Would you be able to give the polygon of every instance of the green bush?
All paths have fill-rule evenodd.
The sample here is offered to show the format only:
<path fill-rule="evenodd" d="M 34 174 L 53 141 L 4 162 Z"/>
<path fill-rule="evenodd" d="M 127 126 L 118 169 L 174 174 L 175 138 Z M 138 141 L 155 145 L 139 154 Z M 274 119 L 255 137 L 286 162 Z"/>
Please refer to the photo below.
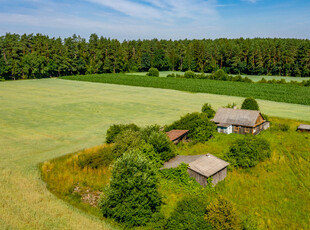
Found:
<path fill-rule="evenodd" d="M 241 109 L 254 110 L 259 110 L 259 107 L 257 102 L 254 98 L 248 97 L 250 98 L 246 98 L 243 102 L 241 108 Z"/>
<path fill-rule="evenodd" d="M 251 136 L 246 136 L 244 137 L 239 139 L 234 142 L 233 143 L 230 148 L 228 153 L 226 155 L 226 159 L 230 162 L 232 166 L 235 166 L 244 168 L 253 167 L 259 163 L 259 162 L 264 160 L 270 157 L 271 149 L 270 151 L 270 146 L 269 142 L 265 139 L 259 137 Z"/>
<path fill-rule="evenodd" d="M 138 149 L 140 147 L 142 139 L 140 135 L 139 131 L 135 131 L 131 129 L 126 129 L 128 130 L 123 131 L 118 135 L 117 135 L 115 139 L 115 143 L 113 149 L 113 154 L 115 158 L 117 158 L 122 155 L 126 152 L 130 150 Z"/>
<path fill-rule="evenodd" d="M 159 72 L 157 68 L 150 68 L 147 74 L 147 76 L 158 77 L 159 77 Z"/>
<path fill-rule="evenodd" d="M 230 201 L 221 196 L 218 197 L 218 198 L 208 205 L 206 209 L 205 220 L 209 223 L 217 230 L 228 230 L 226 229 L 234 230 L 238 230 L 242 229 L 241 219 L 240 218 L 236 208 L 235 207 Z"/>
<path fill-rule="evenodd" d="M 286 132 L 290 129 L 290 126 L 288 124 L 282 123 L 274 123 L 276 124 L 272 124 L 271 130 Z"/>
<path fill-rule="evenodd" d="M 214 79 L 219 80 L 227 80 L 227 75 L 228 77 L 227 73 L 225 73 L 222 69 L 218 69 L 217 71 L 213 73 Z"/>
<path fill-rule="evenodd" d="M 196 78 L 196 74 L 192 71 L 189 70 L 184 73 L 184 78 L 194 78 L 192 79 Z"/>
<path fill-rule="evenodd" d="M 223 107 L 226 108 L 233 108 L 238 105 L 234 102 L 231 104 L 230 103 Z"/>
<path fill-rule="evenodd" d="M 167 161 L 173 157 L 175 156 L 175 154 L 172 148 L 172 143 L 164 132 L 159 132 L 153 131 L 149 136 L 147 142 L 152 145 L 156 153 L 157 153 L 160 155 L 160 159 L 163 161 Z"/>
<path fill-rule="evenodd" d="M 134 131 L 138 131 L 139 129 L 139 127 L 137 125 L 133 124 L 115 124 L 111 126 L 110 126 L 108 130 L 107 129 L 106 138 L 106 143 L 112 143 L 114 142 L 117 135 L 123 131 L 126 130 L 130 129 Z"/>
<path fill-rule="evenodd" d="M 112 218 L 121 223 L 123 223 L 128 227 L 144 225 L 150 221 L 154 213 L 159 210 L 161 203 L 161 197 L 157 190 L 158 179 L 156 175 L 156 171 L 154 167 L 140 151 L 132 151 L 125 154 L 114 163 L 110 183 L 99 203 L 103 216 Z"/>
<path fill-rule="evenodd" d="M 202 108 L 201 111 L 201 112 L 206 114 L 208 118 L 213 118 L 215 114 L 215 111 L 213 110 L 211 105 L 207 103 L 205 103 Z"/>
<path fill-rule="evenodd" d="M 204 219 L 205 210 L 204 199 L 199 199 L 195 197 L 185 197 L 177 203 L 177 206 L 168 219 L 164 229 L 175 230 L 203 230 L 212 229 L 212 228 Z"/>
<path fill-rule="evenodd" d="M 209 121 L 208 117 L 203 113 L 193 112 L 195 113 L 189 113 L 184 116 L 183 116 L 178 120 L 174 122 L 170 125 L 166 127 L 165 131 L 169 131 L 173 129 L 189 130 L 189 132 L 188 137 L 194 141 L 207 141 L 216 131 L 216 127 L 214 123 Z"/>

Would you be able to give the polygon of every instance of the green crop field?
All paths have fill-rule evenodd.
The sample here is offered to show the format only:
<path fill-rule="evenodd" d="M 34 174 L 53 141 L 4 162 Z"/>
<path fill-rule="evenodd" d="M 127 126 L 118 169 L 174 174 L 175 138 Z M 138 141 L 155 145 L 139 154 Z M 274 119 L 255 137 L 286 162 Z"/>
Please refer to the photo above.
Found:
<path fill-rule="evenodd" d="M 209 93 L 223 95 L 246 97 L 252 97 L 259 99 L 290 103 L 299 104 L 310 105 L 310 87 L 306 87 L 289 84 L 257 84 L 242 82 L 220 81 L 216 80 L 200 79 L 167 78 L 163 78 L 143 76 L 129 76 L 121 73 L 119 74 L 102 74 L 78 76 L 70 76 L 62 77 L 62 79 L 85 81 L 107 83 L 125 85 L 148 87 L 156 88 L 169 89 L 200 93 Z"/>
<path fill-rule="evenodd" d="M 286 80 L 287 82 L 294 81 L 301 82 L 304 80 L 310 80 L 310 77 L 299 77 L 281 76 L 274 76 L 256 75 L 244 75 L 242 74 L 241 76 L 250 78 L 252 81 L 256 82 L 264 78 L 267 80 L 274 80 L 272 79 L 279 80 L 283 79 Z M 160 77 L 165 77 L 169 74 L 173 74 L 171 73 L 177 74 L 184 75 L 185 72 L 177 71 L 160 71 L 159 74 Z M 137 75 L 144 76 L 148 73 L 146 72 L 138 72 L 136 73 L 125 73 L 128 75 Z M 236 74 L 231 74 L 232 76 L 236 76 Z M 205 73 L 208 74 L 210 73 Z"/>
<path fill-rule="evenodd" d="M 209 94 L 180 92 L 179 91 L 96 83 L 55 79 L 41 79 L 43 80 L 9 81 L 0 83 L 0 229 L 110 229 L 109 225 L 96 218 L 77 209 L 58 199 L 47 190 L 45 184 L 41 181 L 38 168 L 40 162 L 102 143 L 107 128 L 114 123 L 126 123 L 133 122 L 139 125 L 169 123 L 185 113 L 200 110 L 202 104 L 206 102 L 210 103 L 216 108 L 236 101 L 239 106 L 244 98 Z M 310 107 L 305 105 L 290 104 L 259 100 L 262 112 L 269 115 L 310 121 Z"/>

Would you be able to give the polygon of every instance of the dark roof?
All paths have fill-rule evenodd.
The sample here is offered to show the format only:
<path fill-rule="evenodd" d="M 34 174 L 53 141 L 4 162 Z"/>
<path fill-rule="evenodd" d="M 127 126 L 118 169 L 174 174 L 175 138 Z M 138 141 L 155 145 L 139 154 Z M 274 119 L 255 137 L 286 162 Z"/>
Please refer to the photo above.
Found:
<path fill-rule="evenodd" d="M 302 124 L 301 123 L 298 127 L 298 130 L 310 130 L 310 125 Z"/>
<path fill-rule="evenodd" d="M 164 164 L 163 169 L 174 168 L 178 167 L 181 163 L 185 163 L 189 165 L 189 169 L 198 173 L 206 177 L 210 177 L 229 165 L 229 163 L 225 161 L 210 154 L 202 154 L 204 155 L 199 155 L 187 156 L 179 155 L 170 160 Z"/>
<path fill-rule="evenodd" d="M 173 141 L 186 134 L 186 132 L 187 134 L 189 130 L 172 130 L 168 132 L 166 132 L 166 133 L 171 141 Z"/>
<path fill-rule="evenodd" d="M 254 127 L 257 119 L 260 114 L 260 112 L 259 111 L 251 110 L 235 109 L 227 108 L 219 108 L 214 118 L 212 119 L 215 123 L 230 124 L 243 126 Z"/>

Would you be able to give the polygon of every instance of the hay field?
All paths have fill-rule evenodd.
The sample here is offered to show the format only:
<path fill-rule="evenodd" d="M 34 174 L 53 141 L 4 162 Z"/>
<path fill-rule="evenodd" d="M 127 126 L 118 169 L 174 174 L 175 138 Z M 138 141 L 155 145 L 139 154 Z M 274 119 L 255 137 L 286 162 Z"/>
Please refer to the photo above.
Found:
<path fill-rule="evenodd" d="M 41 180 L 37 166 L 41 162 L 88 147 L 97 145 L 103 142 L 106 129 L 113 123 L 125 123 L 132 122 L 142 125 L 157 123 L 162 124 L 169 123 L 185 113 L 199 110 L 204 102 L 210 103 L 216 108 L 234 102 L 241 103 L 243 98 L 206 94 L 197 94 L 168 90 L 86 82 L 55 79 L 44 79 L 40 80 L 0 82 L 0 229 L 110 229 L 109 225 L 96 218 L 82 212 L 69 205 L 50 194 Z M 310 121 L 310 106 L 281 103 L 259 100 L 262 112 L 269 115 Z"/>

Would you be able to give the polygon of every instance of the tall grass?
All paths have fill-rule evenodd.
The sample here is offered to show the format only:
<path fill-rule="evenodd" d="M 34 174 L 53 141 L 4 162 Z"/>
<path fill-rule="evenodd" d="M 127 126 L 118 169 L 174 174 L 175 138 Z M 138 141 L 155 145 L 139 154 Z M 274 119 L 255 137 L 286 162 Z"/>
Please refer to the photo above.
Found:
<path fill-rule="evenodd" d="M 257 84 L 242 82 L 236 82 L 218 81 L 203 79 L 202 80 L 198 79 L 162 78 L 156 78 L 152 77 L 121 74 L 97 74 L 99 75 L 70 76 L 62 77 L 62 79 L 73 80 L 96 82 L 118 84 L 125 85 L 138 86 L 178 90 L 192 92 L 207 93 L 224 95 L 246 97 L 253 97 L 259 99 L 298 104 L 310 105 L 310 87 L 305 87 L 288 84 Z"/>

